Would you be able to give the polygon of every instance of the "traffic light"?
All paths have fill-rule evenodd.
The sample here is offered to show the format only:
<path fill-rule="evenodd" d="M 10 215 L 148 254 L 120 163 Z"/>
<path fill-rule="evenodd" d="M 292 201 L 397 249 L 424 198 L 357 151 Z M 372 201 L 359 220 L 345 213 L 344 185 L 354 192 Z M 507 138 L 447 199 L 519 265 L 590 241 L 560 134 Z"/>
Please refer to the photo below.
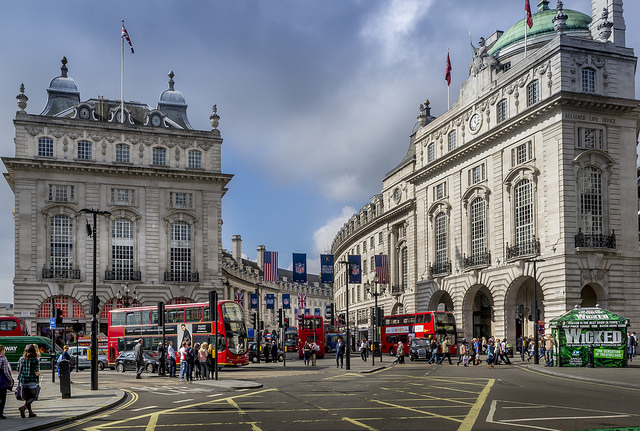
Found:
<path fill-rule="evenodd" d="M 216 322 L 217 322 L 218 295 L 217 291 L 213 290 L 209 292 L 209 312 L 211 321 Z"/>
<path fill-rule="evenodd" d="M 346 321 L 345 316 L 345 314 L 343 313 L 339 315 L 339 324 L 341 325 L 345 325 Z"/>
<path fill-rule="evenodd" d="M 165 319 L 164 316 L 164 302 L 160 301 L 157 304 L 158 325 L 161 328 L 164 324 Z"/>
<path fill-rule="evenodd" d="M 259 322 L 260 325 L 259 330 L 262 330 L 260 331 L 264 330 L 264 322 L 262 321 Z"/>
<path fill-rule="evenodd" d="M 286 317 L 284 319 L 284 327 L 285 329 L 289 327 L 290 323 L 289 325 L 289 319 L 290 318 Z"/>
<path fill-rule="evenodd" d="M 283 326 L 283 311 L 282 309 L 278 309 L 278 325 L 281 329 Z"/>
<path fill-rule="evenodd" d="M 382 327 L 384 323 L 384 310 L 382 307 L 378 307 L 378 311 L 377 316 L 378 319 L 377 324 L 378 327 Z"/>
<path fill-rule="evenodd" d="M 252 313 L 252 327 L 257 329 L 258 325 L 257 324 L 257 317 L 256 313 Z"/>
<path fill-rule="evenodd" d="M 56 325 L 59 325 L 63 323 L 63 313 L 61 309 L 56 309 Z"/>

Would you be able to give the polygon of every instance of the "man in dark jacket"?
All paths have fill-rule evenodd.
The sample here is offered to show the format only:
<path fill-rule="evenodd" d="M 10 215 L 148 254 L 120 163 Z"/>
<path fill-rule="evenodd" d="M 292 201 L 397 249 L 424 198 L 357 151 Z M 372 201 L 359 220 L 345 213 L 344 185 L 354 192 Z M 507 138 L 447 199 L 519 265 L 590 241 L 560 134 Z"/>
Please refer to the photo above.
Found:
<path fill-rule="evenodd" d="M 141 337 L 138 342 L 134 348 L 134 357 L 137 365 L 136 370 L 136 379 L 141 379 L 141 375 L 143 372 L 145 367 L 144 366 L 143 344 L 143 340 Z"/>

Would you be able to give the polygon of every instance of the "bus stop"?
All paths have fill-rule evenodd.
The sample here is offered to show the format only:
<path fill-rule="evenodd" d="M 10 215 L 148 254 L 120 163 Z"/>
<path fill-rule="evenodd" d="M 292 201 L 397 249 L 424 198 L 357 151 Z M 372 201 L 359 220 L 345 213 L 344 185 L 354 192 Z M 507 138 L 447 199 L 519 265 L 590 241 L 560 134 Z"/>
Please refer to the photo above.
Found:
<path fill-rule="evenodd" d="M 574 367 L 626 367 L 628 363 L 627 338 L 627 332 L 629 325 L 629 320 L 608 310 L 598 307 L 576 308 L 557 318 L 550 321 L 550 326 L 555 343 L 554 360 L 555 366 Z"/>

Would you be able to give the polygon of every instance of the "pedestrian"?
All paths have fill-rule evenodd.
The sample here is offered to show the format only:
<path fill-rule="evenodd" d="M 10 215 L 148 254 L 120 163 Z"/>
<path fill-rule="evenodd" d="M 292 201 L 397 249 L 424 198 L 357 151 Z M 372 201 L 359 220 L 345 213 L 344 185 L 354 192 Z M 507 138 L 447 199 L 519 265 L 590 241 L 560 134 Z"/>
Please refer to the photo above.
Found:
<path fill-rule="evenodd" d="M 24 406 L 19 407 L 19 411 L 22 418 L 25 418 L 25 410 L 28 410 L 30 418 L 36 416 L 32 409 L 32 403 L 37 400 L 40 389 L 39 384 L 39 356 L 38 351 L 33 344 L 28 344 L 25 348 L 24 352 L 19 361 L 18 370 L 18 380 L 19 384 L 22 388 L 22 398 L 25 402 Z"/>
<path fill-rule="evenodd" d="M 270 347 L 271 349 L 270 343 L 268 340 L 263 347 L 263 351 L 266 363 L 270 362 Z"/>
<path fill-rule="evenodd" d="M 134 357 L 136 364 L 136 379 L 142 379 L 141 375 L 144 371 L 144 359 L 143 340 L 141 337 L 138 342 L 134 348 Z"/>
<path fill-rule="evenodd" d="M 311 347 L 308 341 L 305 341 L 305 343 L 303 347 L 303 351 L 304 365 L 307 366 L 309 365 L 311 357 Z"/>
<path fill-rule="evenodd" d="M 314 341 L 310 344 L 311 354 L 311 365 L 316 367 L 317 353 L 320 349 L 319 345 Z"/>
<path fill-rule="evenodd" d="M 196 343 L 193 347 L 193 368 L 192 366 L 195 376 L 195 380 L 200 380 L 201 376 L 201 372 L 200 363 L 199 357 L 200 343 Z"/>
<path fill-rule="evenodd" d="M 436 364 L 440 364 L 439 355 L 439 345 L 435 337 L 431 339 L 430 346 L 430 358 L 427 363 L 429 364 L 433 363 Z"/>
<path fill-rule="evenodd" d="M 443 340 L 442 345 L 442 355 L 439 363 L 442 364 L 445 358 L 447 358 L 450 365 L 452 365 L 452 362 L 450 354 L 450 340 L 448 336 Z"/>
<path fill-rule="evenodd" d="M 2 345 L 0 345 L 0 419 L 6 419 L 6 416 L 4 414 L 4 410 L 6 402 L 6 397 L 7 391 L 12 391 L 14 385 L 14 381 L 12 376 L 11 369 L 10 365 L 5 355 L 5 347 Z"/>
<path fill-rule="evenodd" d="M 157 349 L 158 359 L 158 375 L 160 376 L 164 376 L 165 374 L 165 363 L 166 365 L 165 349 L 162 342 L 161 341 L 158 345 L 158 351 Z"/>
<path fill-rule="evenodd" d="M 404 364 L 404 345 L 400 339 L 397 344 L 397 358 L 396 362 L 400 364 Z"/>
<path fill-rule="evenodd" d="M 336 347 L 336 359 L 337 369 L 338 367 L 343 368 L 344 356 L 346 352 L 346 345 L 342 337 L 339 337 L 338 340 Z"/>
<path fill-rule="evenodd" d="M 69 363 L 69 371 L 71 371 L 73 367 L 71 361 L 71 357 L 68 351 L 69 351 L 69 345 L 64 345 L 63 347 L 63 351 L 58 358 L 57 362 L 58 366 L 58 376 L 60 379 L 60 365 L 59 367 L 60 362 L 64 361 L 68 361 Z"/>
<path fill-rule="evenodd" d="M 180 356 L 180 370 L 179 379 L 181 383 L 185 378 L 188 369 L 186 355 L 187 341 L 183 341 L 180 348 L 178 352 Z"/>
<path fill-rule="evenodd" d="M 552 367 L 553 365 L 553 350 L 555 343 L 555 341 L 551 334 L 548 334 L 545 340 L 544 347 L 545 345 L 545 367 Z"/>
<path fill-rule="evenodd" d="M 636 354 L 638 343 L 638 339 L 635 332 L 632 332 L 633 341 L 632 348 L 632 355 L 633 357 L 637 355 Z"/>
<path fill-rule="evenodd" d="M 366 338 L 361 340 L 360 347 L 361 358 L 365 363 L 368 359 L 368 342 Z"/>
<path fill-rule="evenodd" d="M 171 378 L 175 377 L 176 369 L 176 363 L 175 350 L 173 346 L 173 341 L 169 341 L 168 344 L 167 352 L 168 360 L 168 365 L 169 377 Z"/>
<path fill-rule="evenodd" d="M 271 357 L 273 358 L 273 362 L 276 363 L 278 362 L 278 343 L 274 341 L 271 346 Z M 315 360 L 314 362 L 314 367 L 315 365 Z"/>
<path fill-rule="evenodd" d="M 495 356 L 495 350 L 494 343 L 492 339 L 490 339 L 487 344 L 487 356 L 486 361 L 488 369 L 489 368 L 494 368 Z"/>
<path fill-rule="evenodd" d="M 200 375 L 202 380 L 208 379 L 209 374 L 208 351 L 208 342 L 203 342 L 198 351 L 198 356 L 200 367 Z"/>
<path fill-rule="evenodd" d="M 215 377 L 215 351 L 213 343 L 210 343 L 208 347 L 207 359 L 209 364 L 209 367 L 210 379 L 214 379 Z"/>
<path fill-rule="evenodd" d="M 458 356 L 459 354 L 457 365 L 458 367 L 462 362 L 464 365 L 464 356 L 465 358 L 467 352 L 466 347 L 466 340 L 463 339 L 460 343 L 459 347 L 458 348 Z"/>
<path fill-rule="evenodd" d="M 480 359 L 480 355 L 481 347 L 480 342 L 478 338 L 474 338 L 473 341 L 473 348 L 474 352 L 473 359 L 473 363 L 474 365 L 478 365 L 482 362 Z"/>
<path fill-rule="evenodd" d="M 187 341 L 185 349 L 186 365 L 186 370 L 185 375 L 187 381 L 193 382 L 193 369 L 196 355 L 194 349 L 192 348 L 191 341 Z"/>

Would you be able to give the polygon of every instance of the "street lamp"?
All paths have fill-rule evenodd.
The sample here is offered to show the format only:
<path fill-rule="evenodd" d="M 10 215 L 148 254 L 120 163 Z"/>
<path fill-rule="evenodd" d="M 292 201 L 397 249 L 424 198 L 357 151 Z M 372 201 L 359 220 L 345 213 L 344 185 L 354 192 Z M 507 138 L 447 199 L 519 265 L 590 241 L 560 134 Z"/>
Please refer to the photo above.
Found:
<path fill-rule="evenodd" d="M 379 279 L 377 274 L 373 278 L 374 284 L 374 289 L 373 293 L 368 287 L 367 292 L 374 297 L 375 301 L 374 310 L 374 323 L 373 344 L 372 361 L 372 365 L 375 365 L 375 356 L 377 345 L 377 338 L 379 317 L 378 300 L 378 296 L 384 293 L 384 287 L 381 292 L 378 292 L 378 285 Z M 367 285 L 370 286 L 368 282 Z"/>
<path fill-rule="evenodd" d="M 537 268 L 536 264 L 539 262 L 544 262 L 545 260 L 541 258 L 536 258 L 525 260 L 524 262 L 533 263 L 533 275 L 534 281 L 533 294 L 532 315 L 532 319 L 534 323 L 534 364 L 539 364 L 539 352 L 538 348 L 539 336 L 538 328 L 537 303 Z"/>
<path fill-rule="evenodd" d="M 107 211 L 103 211 L 84 208 L 79 211 L 93 215 L 93 227 L 87 224 L 87 232 L 93 239 L 93 279 L 91 307 L 92 320 L 91 323 L 91 390 L 98 390 L 98 362 L 97 333 L 98 329 L 97 312 L 98 305 L 97 300 L 97 275 L 96 271 L 97 265 L 97 249 L 96 245 L 97 221 L 97 214 L 108 217 L 112 214 Z"/>
<path fill-rule="evenodd" d="M 121 303 L 123 307 L 127 308 L 136 304 L 138 300 L 137 293 L 134 286 L 132 293 L 128 285 L 129 284 L 125 284 L 124 288 L 116 293 L 116 299 Z"/>
<path fill-rule="evenodd" d="M 351 341 L 350 337 L 349 316 L 349 274 L 350 262 L 346 261 L 339 261 L 338 263 L 345 265 L 346 271 L 345 287 L 346 295 L 346 324 L 347 330 L 346 334 L 347 338 L 346 343 L 346 370 L 350 370 L 350 353 Z"/>

